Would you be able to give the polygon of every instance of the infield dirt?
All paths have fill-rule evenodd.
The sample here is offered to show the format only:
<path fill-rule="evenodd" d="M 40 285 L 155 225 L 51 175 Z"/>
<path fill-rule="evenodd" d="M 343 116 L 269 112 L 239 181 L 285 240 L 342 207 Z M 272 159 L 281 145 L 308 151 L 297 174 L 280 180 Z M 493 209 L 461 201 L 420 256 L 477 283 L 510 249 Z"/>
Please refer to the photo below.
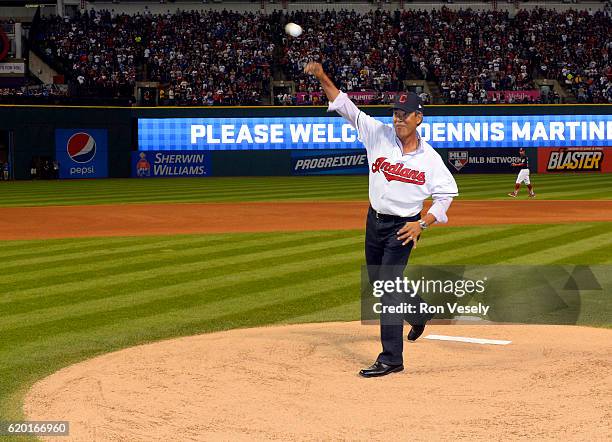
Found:
<path fill-rule="evenodd" d="M 570 326 L 478 325 L 435 325 L 427 327 L 426 333 L 512 340 L 511 344 L 504 346 L 423 340 L 405 345 L 405 371 L 382 378 L 366 379 L 358 377 L 357 370 L 372 363 L 379 350 L 378 327 L 355 322 L 296 325 L 229 331 L 164 341 L 107 354 L 64 369 L 35 384 L 26 399 L 25 411 L 28 420 L 70 420 L 70 441 L 233 440 L 512 440 L 527 438 L 542 440 L 604 440 L 612 434 L 612 330 Z"/>
<path fill-rule="evenodd" d="M 364 227 L 368 202 L 255 202 L 247 203 L 163 204 L 95 205 L 84 206 L 0 208 L 0 240 L 15 240 L 84 237 L 249 232 L 360 229 Z M 449 212 L 449 226 L 509 224 L 564 223 L 603 221 L 612 221 L 612 200 L 588 201 L 517 200 L 497 201 L 459 201 L 454 201 Z"/>

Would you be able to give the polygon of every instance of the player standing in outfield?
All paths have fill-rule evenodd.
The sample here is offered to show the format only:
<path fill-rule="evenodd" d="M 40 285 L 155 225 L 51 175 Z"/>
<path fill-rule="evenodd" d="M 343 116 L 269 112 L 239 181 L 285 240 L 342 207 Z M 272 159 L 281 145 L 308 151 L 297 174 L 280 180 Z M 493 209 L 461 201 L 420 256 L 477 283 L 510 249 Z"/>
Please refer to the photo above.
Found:
<path fill-rule="evenodd" d="M 520 189 L 521 183 L 523 182 L 527 185 L 529 192 L 529 197 L 532 198 L 536 196 L 533 190 L 533 186 L 530 181 L 530 176 L 529 159 L 526 153 L 524 148 L 520 148 L 519 153 L 521 161 L 517 163 L 513 163 L 512 166 L 521 168 L 518 174 L 515 185 L 515 190 L 507 195 L 516 198 Z"/>
<path fill-rule="evenodd" d="M 365 252 L 370 282 L 401 279 L 410 254 L 423 231 L 436 222 L 447 223 L 446 213 L 453 199 L 458 193 L 456 183 L 439 155 L 428 143 L 421 139 L 416 130 L 423 120 L 423 106 L 420 98 L 414 93 L 401 93 L 393 105 L 393 127 L 388 126 L 359 110 L 346 94 L 339 91 L 324 71 L 320 63 L 310 62 L 305 67 L 304 72 L 315 76 L 320 82 L 329 101 L 328 111 L 336 111 L 358 131 L 358 138 L 366 148 L 369 166 L 369 196 L 370 204 L 366 225 Z M 362 377 L 382 376 L 403 370 L 403 322 L 405 318 L 412 326 L 408 339 L 414 341 L 424 332 L 426 322 L 434 315 L 419 312 L 415 315 L 387 317 L 381 313 L 380 327 L 382 351 L 373 365 L 360 371 Z M 423 201 L 432 195 L 434 203 L 421 220 Z M 386 302 L 393 306 L 397 305 L 397 297 L 393 293 L 382 298 L 383 308 Z M 418 305 L 425 302 L 417 295 L 410 299 L 410 304 Z"/>

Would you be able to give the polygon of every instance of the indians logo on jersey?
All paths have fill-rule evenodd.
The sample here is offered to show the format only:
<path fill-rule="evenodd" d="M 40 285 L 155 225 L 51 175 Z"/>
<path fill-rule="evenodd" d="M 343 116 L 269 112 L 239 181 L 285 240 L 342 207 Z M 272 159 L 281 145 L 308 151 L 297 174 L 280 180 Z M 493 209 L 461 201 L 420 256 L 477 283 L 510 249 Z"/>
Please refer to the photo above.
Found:
<path fill-rule="evenodd" d="M 402 163 L 391 164 L 386 157 L 379 157 L 372 165 L 372 173 L 382 172 L 387 180 L 388 181 L 399 181 L 414 184 L 421 185 L 425 184 L 425 173 L 418 170 L 406 168 Z"/>
<path fill-rule="evenodd" d="M 92 160 L 96 153 L 96 143 L 94 138 L 89 134 L 83 132 L 79 132 L 70 137 L 67 143 L 67 152 L 72 160 L 78 163 L 86 163 Z"/>

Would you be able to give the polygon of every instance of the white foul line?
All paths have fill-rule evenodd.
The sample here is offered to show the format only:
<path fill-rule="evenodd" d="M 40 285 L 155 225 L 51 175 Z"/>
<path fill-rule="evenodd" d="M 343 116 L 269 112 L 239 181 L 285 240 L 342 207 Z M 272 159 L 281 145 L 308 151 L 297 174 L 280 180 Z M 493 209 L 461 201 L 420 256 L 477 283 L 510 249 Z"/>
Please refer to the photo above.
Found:
<path fill-rule="evenodd" d="M 483 344 L 504 345 L 508 345 L 513 341 L 503 340 L 496 340 L 480 338 L 463 337 L 457 336 L 433 335 L 426 335 L 425 339 L 463 342 L 470 343 Z"/>

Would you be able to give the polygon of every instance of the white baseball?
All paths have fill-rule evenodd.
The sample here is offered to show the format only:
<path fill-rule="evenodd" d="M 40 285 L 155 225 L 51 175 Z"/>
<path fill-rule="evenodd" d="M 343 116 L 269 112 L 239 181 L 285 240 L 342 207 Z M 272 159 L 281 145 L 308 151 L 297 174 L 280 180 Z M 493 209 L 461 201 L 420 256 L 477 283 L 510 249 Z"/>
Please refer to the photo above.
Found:
<path fill-rule="evenodd" d="M 288 23 L 285 27 L 285 32 L 293 37 L 298 37 L 302 34 L 303 30 L 301 26 L 295 23 Z"/>

